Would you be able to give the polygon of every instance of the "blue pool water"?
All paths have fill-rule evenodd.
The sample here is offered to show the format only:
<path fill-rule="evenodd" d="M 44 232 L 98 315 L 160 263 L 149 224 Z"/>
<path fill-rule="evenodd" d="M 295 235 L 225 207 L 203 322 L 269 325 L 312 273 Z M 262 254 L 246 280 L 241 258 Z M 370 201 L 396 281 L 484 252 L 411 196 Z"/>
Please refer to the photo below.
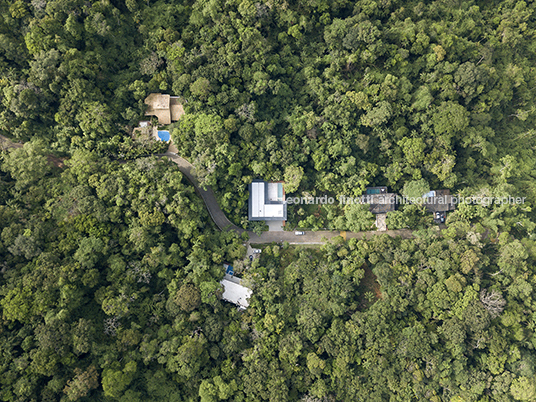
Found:
<path fill-rule="evenodd" d="M 170 135 L 169 131 L 158 131 L 158 136 L 162 141 L 166 141 L 166 142 L 170 140 Z"/>
<path fill-rule="evenodd" d="M 368 195 L 380 194 L 380 189 L 367 189 L 366 192 L 367 196 Z"/>

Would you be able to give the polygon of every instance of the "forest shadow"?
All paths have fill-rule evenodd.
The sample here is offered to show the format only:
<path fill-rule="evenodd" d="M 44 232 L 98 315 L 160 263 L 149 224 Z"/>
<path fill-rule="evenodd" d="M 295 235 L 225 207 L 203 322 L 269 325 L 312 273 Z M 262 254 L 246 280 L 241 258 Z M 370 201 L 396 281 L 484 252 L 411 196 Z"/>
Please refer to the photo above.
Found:
<path fill-rule="evenodd" d="M 376 276 L 372 271 L 372 270 L 366 262 L 362 268 L 364 271 L 364 276 L 361 281 L 358 287 L 359 297 L 359 302 L 358 309 L 362 311 L 367 309 L 378 300 L 382 299 L 381 289 Z M 366 297 L 371 293 L 373 297 Z"/>

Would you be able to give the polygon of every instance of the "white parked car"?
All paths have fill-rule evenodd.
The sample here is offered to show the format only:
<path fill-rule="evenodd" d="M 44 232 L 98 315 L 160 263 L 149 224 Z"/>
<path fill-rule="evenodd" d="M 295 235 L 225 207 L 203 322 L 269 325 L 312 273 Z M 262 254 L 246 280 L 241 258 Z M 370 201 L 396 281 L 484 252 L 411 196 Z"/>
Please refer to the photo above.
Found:
<path fill-rule="evenodd" d="M 305 235 L 305 232 L 303 231 L 297 231 L 296 230 L 295 235 L 299 236 L 300 235 Z"/>
<path fill-rule="evenodd" d="M 252 253 L 255 254 L 259 254 L 263 251 L 260 249 L 252 249 Z"/>

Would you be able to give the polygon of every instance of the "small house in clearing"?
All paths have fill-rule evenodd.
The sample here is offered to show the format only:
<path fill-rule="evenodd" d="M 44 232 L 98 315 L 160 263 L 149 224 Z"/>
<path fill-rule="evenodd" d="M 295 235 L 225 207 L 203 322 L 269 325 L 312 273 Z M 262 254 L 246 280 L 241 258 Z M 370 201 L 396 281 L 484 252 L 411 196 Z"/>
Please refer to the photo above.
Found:
<path fill-rule="evenodd" d="M 376 215 L 379 214 L 385 214 L 389 212 L 394 211 L 396 206 L 396 194 L 387 192 L 387 187 L 383 186 L 381 187 L 370 187 L 366 189 L 365 193 L 362 198 L 363 202 L 370 205 L 370 212 Z"/>
<path fill-rule="evenodd" d="M 450 190 L 446 189 L 441 190 L 434 190 L 427 193 L 423 195 L 424 200 L 423 204 L 427 211 L 433 214 L 435 223 L 444 223 L 446 218 L 446 212 L 455 210 L 455 204 L 453 200 L 453 196 L 450 195 Z"/>
<path fill-rule="evenodd" d="M 144 115 L 149 116 L 156 116 L 160 125 L 167 125 L 174 121 L 178 121 L 183 114 L 184 116 L 184 109 L 177 96 L 173 96 L 166 94 L 156 93 L 152 93 L 145 99 L 145 103 L 148 107 Z"/>

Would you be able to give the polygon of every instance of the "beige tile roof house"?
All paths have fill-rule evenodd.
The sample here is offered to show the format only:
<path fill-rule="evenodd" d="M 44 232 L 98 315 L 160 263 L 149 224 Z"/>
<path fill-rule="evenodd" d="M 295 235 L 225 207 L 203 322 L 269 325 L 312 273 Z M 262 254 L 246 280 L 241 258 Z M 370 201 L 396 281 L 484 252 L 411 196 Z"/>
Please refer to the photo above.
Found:
<path fill-rule="evenodd" d="M 173 121 L 178 121 L 184 113 L 183 107 L 180 103 L 178 97 L 166 94 L 152 93 L 144 100 L 148 107 L 145 113 L 146 116 L 157 116 L 159 124 L 164 125 L 170 124 Z"/>

